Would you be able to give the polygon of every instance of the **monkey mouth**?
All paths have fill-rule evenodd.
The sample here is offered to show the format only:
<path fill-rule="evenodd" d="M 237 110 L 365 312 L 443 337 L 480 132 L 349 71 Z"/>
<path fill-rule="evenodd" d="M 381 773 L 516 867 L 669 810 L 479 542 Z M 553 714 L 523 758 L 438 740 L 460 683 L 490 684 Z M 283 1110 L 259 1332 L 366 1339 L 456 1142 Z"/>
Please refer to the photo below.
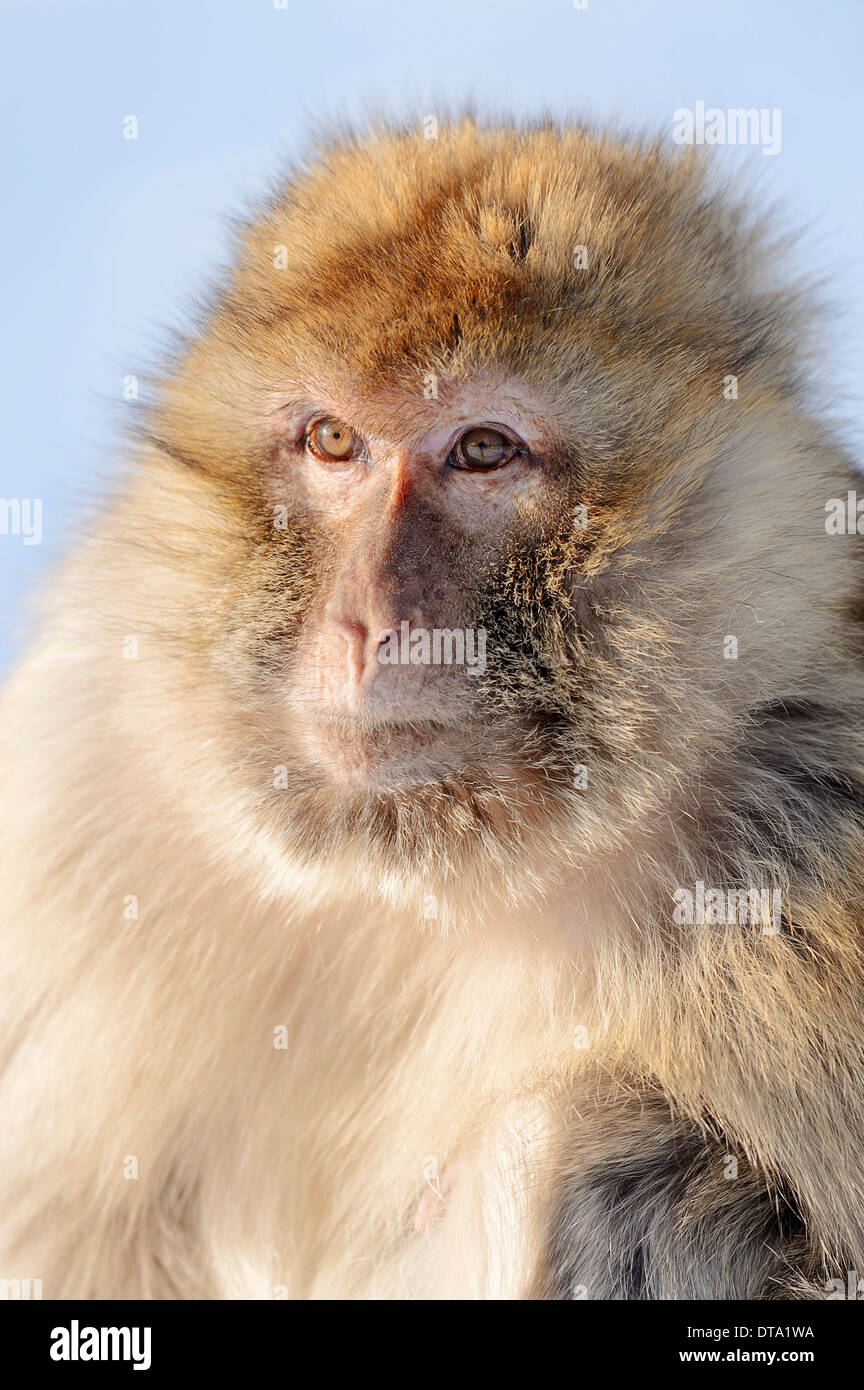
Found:
<path fill-rule="evenodd" d="M 309 764 L 328 781 L 348 787 L 376 790 L 393 790 L 438 780 L 454 774 L 469 761 L 471 742 L 470 728 L 466 722 L 458 724 L 423 718 L 373 719 L 340 715 L 324 711 L 304 715 L 295 725 L 300 751 Z"/>

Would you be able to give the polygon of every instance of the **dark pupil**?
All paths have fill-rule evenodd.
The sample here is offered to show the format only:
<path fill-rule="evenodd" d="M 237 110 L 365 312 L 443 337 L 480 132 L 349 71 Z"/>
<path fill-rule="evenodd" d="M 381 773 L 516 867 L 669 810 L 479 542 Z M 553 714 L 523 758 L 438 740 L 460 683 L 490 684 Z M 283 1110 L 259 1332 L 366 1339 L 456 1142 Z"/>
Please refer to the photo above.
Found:
<path fill-rule="evenodd" d="M 467 444 L 469 460 L 473 456 L 476 463 L 482 467 L 485 463 L 484 454 L 490 454 L 490 462 L 497 463 L 504 451 L 505 443 L 502 437 L 494 434 L 486 434 L 473 437 Z M 480 460 L 475 456 L 480 453 Z"/>

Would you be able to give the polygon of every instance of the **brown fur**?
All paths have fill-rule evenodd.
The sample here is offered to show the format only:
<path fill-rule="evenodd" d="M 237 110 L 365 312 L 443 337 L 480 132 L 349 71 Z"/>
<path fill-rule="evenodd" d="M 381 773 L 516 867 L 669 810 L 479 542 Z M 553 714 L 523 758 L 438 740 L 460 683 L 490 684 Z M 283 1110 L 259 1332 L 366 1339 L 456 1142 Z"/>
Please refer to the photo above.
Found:
<path fill-rule="evenodd" d="M 864 1062 L 858 1032 L 864 997 L 860 876 L 864 839 L 860 561 L 855 537 L 826 536 L 824 503 L 855 485 L 850 465 L 808 405 L 801 377 L 807 322 L 744 211 L 712 187 L 699 160 L 573 128 L 483 129 L 464 121 L 432 140 L 390 130 L 328 146 L 251 221 L 212 313 L 162 382 L 127 480 L 53 579 L 39 636 L 6 690 L 3 709 L 4 1131 L 0 1275 L 43 1278 L 46 1297 L 232 1297 L 771 1297 L 824 1292 L 826 1278 L 864 1267 Z M 312 700 L 302 653 L 347 550 L 370 548 L 299 483 L 284 423 L 288 397 L 311 394 L 382 439 L 415 431 L 471 394 L 516 400 L 538 438 L 543 485 L 488 493 L 488 520 L 454 525 L 429 507 L 394 520 L 376 565 L 395 585 L 441 585 L 441 621 L 486 627 L 490 662 L 482 681 L 422 687 L 464 715 L 473 743 L 460 771 L 374 792 L 327 783 L 283 720 L 286 688 Z M 697 881 L 731 888 L 779 886 L 785 912 L 778 936 L 747 925 L 675 925 L 672 892 Z M 438 402 L 422 397 L 428 372 L 442 384 Z M 726 375 L 738 376 L 738 400 L 722 398 Z M 728 633 L 738 636 L 738 660 L 722 659 Z M 125 1156 L 138 1157 L 138 1180 L 123 1178 Z"/>

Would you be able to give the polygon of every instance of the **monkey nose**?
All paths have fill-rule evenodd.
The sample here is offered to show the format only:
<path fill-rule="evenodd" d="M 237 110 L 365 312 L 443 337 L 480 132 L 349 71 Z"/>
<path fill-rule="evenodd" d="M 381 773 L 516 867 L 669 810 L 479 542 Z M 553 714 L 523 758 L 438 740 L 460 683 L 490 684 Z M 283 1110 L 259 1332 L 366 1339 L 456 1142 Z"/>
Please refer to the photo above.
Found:
<path fill-rule="evenodd" d="M 393 612 L 377 614 L 374 622 L 355 616 L 341 617 L 331 623 L 345 663 L 343 669 L 350 685 L 359 685 L 364 679 L 371 680 L 380 666 L 379 652 L 393 639 L 408 641 L 411 633 L 422 626 L 424 614 L 418 606 L 394 605 Z"/>

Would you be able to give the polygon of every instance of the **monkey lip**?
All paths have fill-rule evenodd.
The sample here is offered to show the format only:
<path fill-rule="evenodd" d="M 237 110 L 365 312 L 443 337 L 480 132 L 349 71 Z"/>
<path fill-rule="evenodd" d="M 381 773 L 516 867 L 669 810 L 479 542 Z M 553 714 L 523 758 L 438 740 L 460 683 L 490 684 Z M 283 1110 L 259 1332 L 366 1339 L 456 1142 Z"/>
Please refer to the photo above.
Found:
<path fill-rule="evenodd" d="M 338 783 L 381 789 L 428 781 L 450 773 L 465 763 L 469 750 L 469 732 L 466 724 L 423 718 L 374 719 L 348 716 L 321 711 L 311 715 L 307 713 L 296 725 L 303 753 L 330 780 Z"/>

